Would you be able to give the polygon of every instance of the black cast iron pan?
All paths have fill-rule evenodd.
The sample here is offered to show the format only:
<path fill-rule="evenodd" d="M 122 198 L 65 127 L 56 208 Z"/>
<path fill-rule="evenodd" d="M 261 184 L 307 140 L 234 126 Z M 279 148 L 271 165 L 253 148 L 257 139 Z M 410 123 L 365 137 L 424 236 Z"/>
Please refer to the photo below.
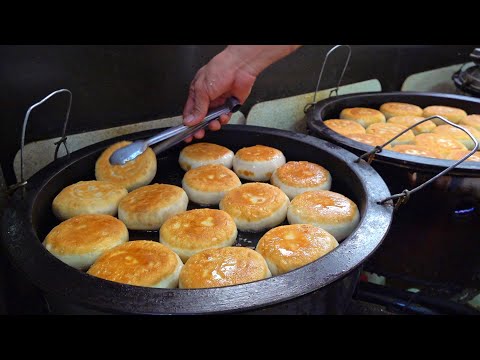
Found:
<path fill-rule="evenodd" d="M 333 190 L 344 194 L 356 202 L 361 213 L 361 221 L 357 229 L 334 250 L 322 258 L 308 265 L 283 275 L 247 284 L 220 288 L 187 290 L 179 289 L 157 289 L 131 286 L 99 279 L 67 266 L 58 260 L 45 250 L 41 243 L 48 232 L 58 223 L 51 210 L 52 200 L 61 189 L 80 180 L 94 179 L 94 163 L 101 153 L 109 145 L 124 139 L 133 140 L 147 137 L 157 133 L 159 129 L 119 137 L 86 147 L 52 163 L 34 175 L 23 189 L 18 189 L 13 195 L 2 219 L 2 236 L 7 255 L 14 266 L 18 269 L 37 287 L 46 294 L 83 307 L 109 313 L 154 314 L 188 314 L 238 312 L 266 307 L 305 295 L 326 287 L 353 272 L 378 248 L 389 229 L 393 211 L 391 205 L 380 205 L 376 203 L 390 195 L 385 183 L 372 167 L 365 162 L 355 163 L 357 157 L 342 148 L 311 136 L 273 129 L 250 126 L 230 125 L 217 132 L 209 132 L 204 140 L 226 146 L 235 151 L 245 146 L 260 144 L 272 146 L 282 150 L 288 160 L 305 160 L 318 163 L 330 170 L 333 178 Z M 158 172 L 153 182 L 180 185 L 184 173 L 178 165 L 178 155 L 184 144 L 180 144 L 158 155 Z M 239 245 L 254 247 L 262 234 L 239 233 Z M 131 239 L 144 238 L 158 240 L 158 232 L 130 232 Z"/>
<path fill-rule="evenodd" d="M 318 102 L 315 106 L 310 107 L 306 114 L 306 119 L 308 127 L 315 135 L 339 145 L 359 155 L 371 150 L 370 146 L 352 140 L 337 133 L 324 125 L 323 120 L 339 118 L 339 114 L 344 108 L 357 107 L 366 107 L 378 109 L 385 102 L 402 102 L 417 105 L 423 108 L 432 105 L 442 105 L 460 108 L 464 110 L 469 114 L 480 114 L 480 99 L 459 95 L 422 92 L 369 92 L 344 95 L 328 98 Z M 382 152 L 375 155 L 374 161 L 409 170 L 431 173 L 438 173 L 454 163 L 453 161 L 414 156 L 386 150 L 382 150 Z M 449 175 L 455 176 L 476 177 L 480 176 L 480 162 L 463 162 L 454 169 L 450 171 Z"/>

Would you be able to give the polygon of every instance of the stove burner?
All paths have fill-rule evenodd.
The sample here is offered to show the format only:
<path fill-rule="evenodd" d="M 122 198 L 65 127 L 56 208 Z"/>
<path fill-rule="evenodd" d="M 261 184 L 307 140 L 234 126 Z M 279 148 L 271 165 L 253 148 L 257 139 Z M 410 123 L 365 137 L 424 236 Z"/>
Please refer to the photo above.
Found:
<path fill-rule="evenodd" d="M 476 48 L 470 55 L 470 57 L 473 61 L 474 65 L 464 70 L 463 69 L 464 65 L 456 72 L 453 74 L 452 78 L 457 88 L 464 92 L 477 97 L 480 97 L 480 48 Z"/>

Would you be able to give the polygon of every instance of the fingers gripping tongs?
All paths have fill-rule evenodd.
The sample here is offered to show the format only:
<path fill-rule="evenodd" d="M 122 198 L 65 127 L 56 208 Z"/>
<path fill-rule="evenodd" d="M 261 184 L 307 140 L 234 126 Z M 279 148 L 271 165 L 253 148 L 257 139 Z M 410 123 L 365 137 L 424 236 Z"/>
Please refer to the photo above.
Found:
<path fill-rule="evenodd" d="M 190 127 L 181 125 L 171 128 L 145 140 L 137 140 L 125 147 L 116 150 L 111 156 L 109 160 L 112 165 L 122 165 L 134 159 L 140 155 L 150 146 L 162 142 L 158 145 L 152 148 L 152 149 L 157 155 L 163 151 L 181 142 L 194 134 L 195 132 L 208 126 L 209 123 L 224 114 L 233 113 L 239 110 L 241 105 L 238 99 L 234 97 L 229 97 L 224 105 L 209 111 L 204 119 L 199 123 Z"/>

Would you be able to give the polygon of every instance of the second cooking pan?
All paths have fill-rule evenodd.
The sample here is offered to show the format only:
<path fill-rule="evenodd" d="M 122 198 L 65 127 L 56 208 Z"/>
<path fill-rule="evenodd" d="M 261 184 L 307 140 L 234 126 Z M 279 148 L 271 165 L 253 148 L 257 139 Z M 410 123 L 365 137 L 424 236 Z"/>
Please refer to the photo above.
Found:
<path fill-rule="evenodd" d="M 430 283 L 448 284 L 456 284 L 462 287 L 478 287 L 480 283 L 480 253 L 478 247 L 477 235 L 480 231 L 480 162 L 464 162 L 420 191 L 411 195 L 407 203 L 395 214 L 392 230 L 380 250 L 372 260 L 372 268 L 380 272 L 422 279 Z M 400 102 L 413 104 L 423 108 L 432 105 L 442 105 L 460 108 L 471 114 L 480 114 L 480 99 L 461 95 L 421 92 L 373 92 L 337 96 L 322 100 L 310 107 L 306 113 L 306 121 L 311 134 L 336 144 L 358 155 L 368 152 L 372 147 L 352 140 L 335 132 L 323 124 L 324 120 L 338 118 L 340 113 L 344 108 L 365 107 L 377 109 L 385 102 Z M 411 189 L 422 184 L 454 163 L 453 161 L 407 155 L 387 150 L 375 155 L 372 164 L 386 182 L 392 193 L 399 193 L 406 189 Z"/>

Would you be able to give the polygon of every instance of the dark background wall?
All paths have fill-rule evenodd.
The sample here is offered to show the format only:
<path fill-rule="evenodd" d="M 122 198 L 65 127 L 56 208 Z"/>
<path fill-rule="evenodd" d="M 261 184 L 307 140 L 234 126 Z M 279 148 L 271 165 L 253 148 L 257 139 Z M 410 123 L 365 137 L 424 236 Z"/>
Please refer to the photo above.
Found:
<path fill-rule="evenodd" d="M 0 161 L 8 182 L 13 182 L 11 162 L 20 145 L 21 124 L 27 108 L 53 90 L 66 87 L 73 92 L 73 104 L 68 133 L 75 133 L 181 114 L 189 84 L 197 69 L 225 47 L 221 45 L 123 45 L 100 45 L 16 46 L 0 46 L 0 142 L 1 146 Z M 352 49 L 352 58 L 344 79 L 343 84 L 375 78 L 379 79 L 385 91 L 399 90 L 405 78 L 412 73 L 468 61 L 468 55 L 477 45 L 402 45 L 354 45 Z M 242 109 L 245 114 L 257 102 L 313 91 L 325 54 L 333 45 L 306 45 L 293 54 L 268 68 L 258 79 L 249 99 Z M 60 135 L 66 100 L 58 97 L 34 113 L 27 134 L 27 142 Z M 321 88 L 334 87 L 345 54 L 340 51 L 333 55 L 327 68 Z"/>

